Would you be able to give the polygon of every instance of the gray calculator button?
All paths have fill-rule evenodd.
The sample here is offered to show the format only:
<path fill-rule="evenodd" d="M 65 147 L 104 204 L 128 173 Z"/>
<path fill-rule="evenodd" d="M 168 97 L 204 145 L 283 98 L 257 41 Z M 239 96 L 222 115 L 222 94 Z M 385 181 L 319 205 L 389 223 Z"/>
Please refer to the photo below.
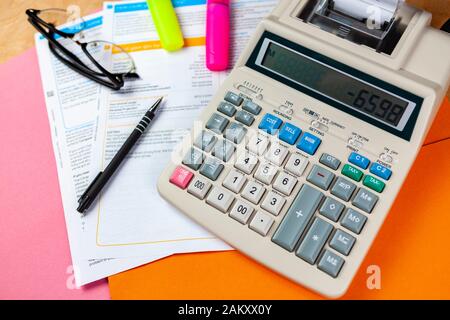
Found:
<path fill-rule="evenodd" d="M 354 210 L 350 208 L 348 208 L 341 222 L 342 227 L 343 226 L 349 230 L 357 234 L 360 234 L 367 220 L 367 217 Z"/>
<path fill-rule="evenodd" d="M 230 215 L 232 218 L 243 224 L 247 224 L 250 218 L 254 211 L 253 207 L 252 207 L 247 203 L 243 201 L 239 200 L 237 200 L 237 201 L 231 210 Z"/>
<path fill-rule="evenodd" d="M 220 106 L 217 108 L 218 111 L 230 117 L 233 117 L 236 112 L 236 108 L 231 104 L 226 102 L 222 102 L 218 105 Z"/>
<path fill-rule="evenodd" d="M 213 152 L 213 156 L 214 156 L 221 160 L 225 162 L 229 161 L 234 153 L 235 149 L 235 147 L 233 143 L 227 140 L 219 140 L 214 147 Z"/>
<path fill-rule="evenodd" d="M 242 104 L 243 100 L 243 98 L 236 94 L 232 92 L 228 92 L 225 97 L 225 101 L 231 103 L 236 106 L 240 106 Z"/>
<path fill-rule="evenodd" d="M 204 156 L 202 152 L 194 148 L 191 148 L 187 153 L 184 158 L 182 162 L 185 165 L 194 170 L 198 170 L 202 164 L 205 157 Z"/>
<path fill-rule="evenodd" d="M 286 198 L 272 191 L 270 191 L 264 200 L 261 205 L 262 208 L 276 216 L 281 212 L 281 210 L 286 202 Z"/>
<path fill-rule="evenodd" d="M 254 169 L 258 163 L 259 161 L 257 157 L 247 152 L 242 152 L 237 158 L 237 160 L 235 164 L 235 167 L 240 170 L 247 174 L 251 174 L 251 173 Z"/>
<path fill-rule="evenodd" d="M 241 143 L 245 136 L 247 132 L 247 130 L 243 125 L 236 123 L 231 123 L 231 124 L 225 131 L 225 138 L 237 144 Z"/>
<path fill-rule="evenodd" d="M 308 174 L 307 180 L 320 188 L 324 190 L 328 190 L 335 176 L 332 172 L 328 170 L 317 165 L 314 165 L 309 175 Z"/>
<path fill-rule="evenodd" d="M 212 158 L 207 158 L 201 168 L 200 171 L 201 174 L 214 181 L 216 181 L 219 176 L 223 170 L 224 166 L 221 162 L 216 159 Z"/>
<path fill-rule="evenodd" d="M 189 186 L 187 190 L 188 192 L 196 197 L 201 200 L 203 200 L 211 187 L 212 184 L 207 180 L 199 176 L 193 179 Z"/>
<path fill-rule="evenodd" d="M 318 207 L 323 196 L 321 192 L 305 184 L 300 191 L 292 204 L 274 235 L 272 241 L 287 250 L 292 252 L 295 246 Z"/>
<path fill-rule="evenodd" d="M 242 197 L 256 205 L 260 202 L 266 190 L 263 186 L 255 181 L 249 181 L 242 192 Z"/>
<path fill-rule="evenodd" d="M 348 256 L 356 240 L 354 237 L 347 233 L 341 230 L 337 230 L 332 238 L 330 242 L 330 247 L 334 249 L 344 255 Z"/>
<path fill-rule="evenodd" d="M 329 154 L 325 153 L 321 156 L 320 161 L 320 163 L 334 170 L 337 170 L 339 167 L 341 163 L 342 162 L 335 157 Z"/>
<path fill-rule="evenodd" d="M 206 152 L 210 152 L 212 149 L 217 140 L 216 136 L 210 132 L 204 130 L 204 131 L 199 135 L 194 143 L 195 146 L 205 151 Z"/>
<path fill-rule="evenodd" d="M 378 201 L 379 200 L 378 196 L 377 196 L 371 192 L 363 188 L 361 188 L 356 195 L 352 202 L 354 206 L 368 213 L 371 213 L 375 205 Z"/>
<path fill-rule="evenodd" d="M 223 182 L 223 186 L 229 190 L 235 193 L 239 193 L 241 190 L 246 181 L 246 177 L 241 173 L 235 170 L 231 170 Z"/>
<path fill-rule="evenodd" d="M 260 211 L 258 211 L 253 218 L 249 225 L 249 228 L 263 236 L 267 235 L 274 222 L 274 220 L 271 216 L 264 213 Z"/>
<path fill-rule="evenodd" d="M 304 239 L 298 249 L 296 255 L 311 264 L 315 263 L 322 249 L 331 233 L 334 227 L 329 223 L 319 218 L 316 218 L 307 233 Z"/>
<path fill-rule="evenodd" d="M 216 113 L 214 113 L 208 121 L 206 125 L 206 128 L 211 130 L 217 133 L 218 134 L 222 134 L 229 122 L 226 118 Z"/>
<path fill-rule="evenodd" d="M 335 222 L 337 222 L 339 219 L 345 207 L 344 205 L 336 200 L 332 199 L 334 198 L 327 197 L 320 209 L 319 212 L 321 215 Z"/>
<path fill-rule="evenodd" d="M 229 209 L 234 200 L 234 198 L 231 193 L 228 192 L 223 189 L 218 187 L 214 187 L 208 196 L 206 200 L 207 203 L 220 211 L 224 213 L 226 213 Z"/>
<path fill-rule="evenodd" d="M 242 123 L 247 126 L 251 126 L 253 123 L 255 119 L 254 116 L 247 112 L 243 111 L 238 111 L 235 118 L 236 118 L 237 121 Z"/>
<path fill-rule="evenodd" d="M 242 108 L 246 111 L 247 111 L 255 115 L 259 115 L 260 111 L 261 113 L 262 108 L 258 105 L 252 101 L 248 100 L 245 100 Z"/>
<path fill-rule="evenodd" d="M 356 188 L 356 185 L 346 179 L 339 177 L 334 184 L 331 190 L 331 193 L 341 199 L 345 201 L 349 201 Z"/>
<path fill-rule="evenodd" d="M 335 278 L 337 277 L 344 263 L 344 259 L 340 257 L 332 252 L 328 250 L 326 250 L 320 260 L 318 264 L 318 268 L 331 276 Z"/>

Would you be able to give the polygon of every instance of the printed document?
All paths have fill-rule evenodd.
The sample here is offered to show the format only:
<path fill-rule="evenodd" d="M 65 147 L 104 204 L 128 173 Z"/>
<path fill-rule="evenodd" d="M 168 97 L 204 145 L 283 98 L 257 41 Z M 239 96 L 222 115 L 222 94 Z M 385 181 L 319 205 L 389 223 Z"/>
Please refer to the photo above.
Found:
<path fill-rule="evenodd" d="M 80 286 L 128 269 L 144 263 L 164 257 L 160 254 L 143 258 L 123 259 L 112 259 L 112 255 L 106 259 L 96 259 L 96 257 L 84 257 L 85 248 L 81 245 L 86 227 L 86 220 L 76 211 L 77 200 L 89 183 L 92 152 L 97 133 L 97 126 L 99 111 L 100 93 L 101 89 L 99 85 L 79 75 L 61 63 L 49 50 L 48 42 L 38 33 L 35 39 L 51 132 L 66 222 L 76 284 Z M 84 25 L 84 41 L 102 39 L 102 14 L 95 14 L 85 18 Z M 77 55 L 81 54 L 78 47 L 67 42 L 68 48 Z M 74 27 L 72 24 L 66 27 Z"/>
<path fill-rule="evenodd" d="M 137 145 L 109 187 L 102 195 L 96 209 L 97 228 L 86 241 L 96 241 L 98 248 L 89 255 L 105 254 L 123 257 L 139 255 L 143 247 L 156 246 L 177 250 L 190 251 L 224 250 L 229 248 L 175 209 L 160 197 L 156 189 L 157 179 L 168 161 L 175 146 L 190 129 L 195 120 L 206 106 L 219 86 L 226 73 L 212 73 L 205 68 L 205 0 L 174 0 L 174 4 L 185 37 L 186 47 L 181 51 L 169 53 L 161 48 L 146 2 L 136 1 L 121 3 L 104 3 L 105 32 L 110 32 L 108 40 L 120 45 L 132 55 L 141 79 L 127 84 L 123 91 L 115 92 L 106 89 L 103 93 L 99 124 L 99 137 L 97 141 L 97 156 L 93 163 L 97 170 L 103 170 L 150 105 L 160 96 L 165 96 L 164 105 L 153 124 Z M 258 22 L 272 10 L 277 1 L 241 1 L 234 1 L 231 14 L 235 23 L 232 33 L 233 56 L 237 57 L 254 30 Z"/>

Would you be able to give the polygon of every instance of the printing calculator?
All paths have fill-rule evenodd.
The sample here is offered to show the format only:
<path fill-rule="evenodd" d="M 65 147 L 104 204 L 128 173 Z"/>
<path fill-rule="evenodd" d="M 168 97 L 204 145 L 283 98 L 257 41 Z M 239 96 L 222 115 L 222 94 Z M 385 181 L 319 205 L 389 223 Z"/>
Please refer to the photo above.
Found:
<path fill-rule="evenodd" d="M 277 272 L 300 284 L 325 296 L 335 298 L 345 293 L 381 227 L 407 176 L 448 88 L 450 72 L 450 36 L 429 26 L 431 15 L 399 1 L 396 6 L 380 6 L 381 13 L 376 20 L 347 10 L 342 1 L 307 0 L 291 1 L 281 1 L 271 14 L 261 22 L 233 70 L 199 118 L 191 131 L 174 151 L 171 159 L 158 181 L 158 192 L 171 204 L 235 248 Z"/>

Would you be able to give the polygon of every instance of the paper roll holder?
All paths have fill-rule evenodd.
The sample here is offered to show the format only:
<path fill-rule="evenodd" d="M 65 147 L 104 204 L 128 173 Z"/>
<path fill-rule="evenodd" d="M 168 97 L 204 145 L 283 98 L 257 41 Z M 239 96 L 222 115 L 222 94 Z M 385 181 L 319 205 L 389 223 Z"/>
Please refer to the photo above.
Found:
<path fill-rule="evenodd" d="M 395 13 L 390 21 L 385 21 L 382 23 L 375 23 L 369 19 L 362 19 L 354 17 L 342 12 L 335 10 L 335 2 L 332 0 L 310 0 L 301 12 L 299 16 L 305 23 L 309 23 L 335 35 L 358 44 L 367 46 L 381 53 L 391 55 L 410 22 L 419 9 L 406 5 L 400 1 L 398 5 Z M 362 0 L 352 0 L 356 2 Z"/>

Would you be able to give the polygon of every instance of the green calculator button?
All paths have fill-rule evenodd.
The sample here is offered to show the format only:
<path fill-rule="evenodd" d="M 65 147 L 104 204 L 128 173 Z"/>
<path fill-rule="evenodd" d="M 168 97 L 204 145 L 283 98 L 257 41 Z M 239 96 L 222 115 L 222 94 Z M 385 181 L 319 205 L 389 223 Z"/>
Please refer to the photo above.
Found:
<path fill-rule="evenodd" d="M 363 184 L 367 187 L 379 193 L 381 193 L 384 189 L 385 187 L 385 183 L 380 180 L 368 175 L 366 175 L 364 179 Z"/>
<path fill-rule="evenodd" d="M 358 182 L 362 179 L 363 175 L 363 172 L 360 170 L 348 164 L 347 164 L 343 167 L 342 172 L 342 174 Z"/>

